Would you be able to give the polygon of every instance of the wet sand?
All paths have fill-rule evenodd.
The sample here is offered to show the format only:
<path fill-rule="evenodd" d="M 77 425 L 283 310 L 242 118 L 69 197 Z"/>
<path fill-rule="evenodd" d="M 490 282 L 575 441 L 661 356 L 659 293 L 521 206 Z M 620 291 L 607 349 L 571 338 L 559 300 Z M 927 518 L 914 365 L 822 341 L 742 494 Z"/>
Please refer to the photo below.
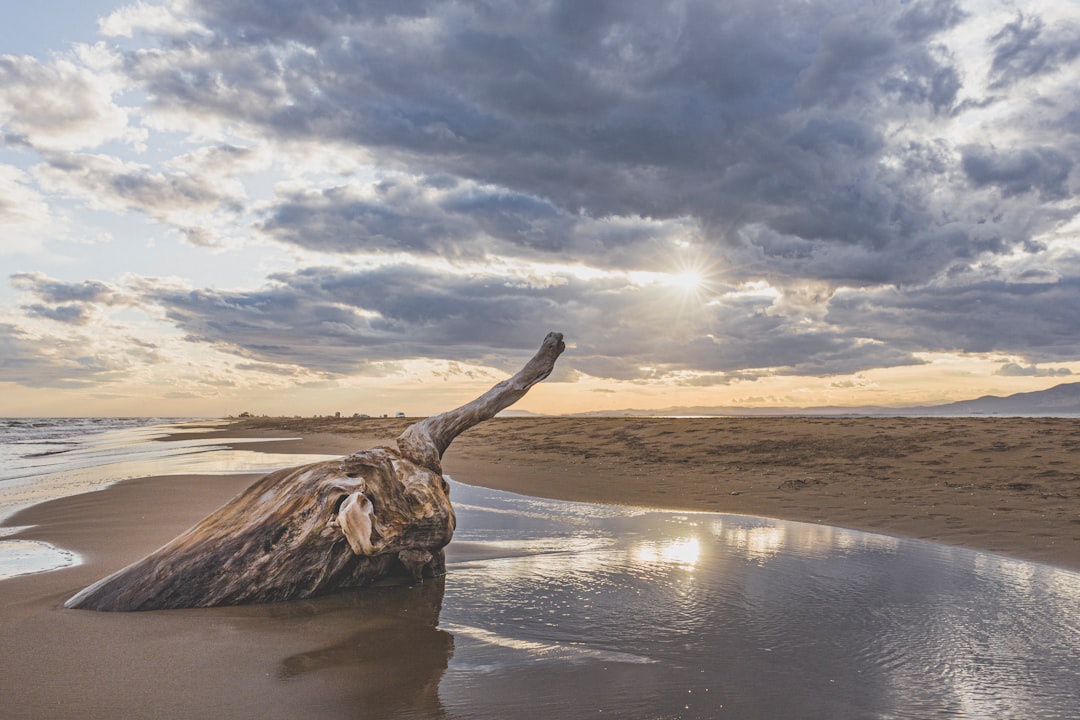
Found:
<path fill-rule="evenodd" d="M 445 456 L 445 471 L 462 482 L 551 498 L 768 516 L 927 539 L 1080 570 L 1080 474 L 1075 459 L 1080 440 L 1080 421 L 1068 419 L 898 419 L 720 418 L 716 419 L 510 418 L 486 422 L 458 438 Z M 393 611 L 357 612 L 356 603 L 399 605 L 393 590 L 335 599 L 278 605 L 115 615 L 65 611 L 61 603 L 75 591 L 162 545 L 247 486 L 257 475 L 148 478 L 124 482 L 98 492 L 48 502 L 15 514 L 5 524 L 34 526 L 15 537 L 45 540 L 80 554 L 84 563 L 68 569 L 0 581 L 0 717 L 107 718 L 151 712 L 158 717 L 189 717 L 194 687 L 207 717 L 245 717 L 255 707 L 261 717 L 336 717 L 443 716 L 435 691 L 453 651 L 453 640 L 433 627 L 442 593 L 410 597 L 413 618 L 391 628 L 363 626 L 371 616 L 383 624 Z M 267 451 L 342 454 L 391 442 L 410 420 L 258 419 L 206 430 L 211 435 L 298 438 L 244 446 Z M 414 637 L 424 662 L 410 661 L 408 653 L 355 646 L 352 637 L 384 637 L 393 646 L 404 634 Z M 350 695 L 325 696 L 321 673 L 307 673 L 309 667 L 334 669 L 346 665 Z M 267 657 L 288 659 L 270 673 L 265 666 Z"/>
<path fill-rule="evenodd" d="M 61 570 L 17 577 L 0 582 L 0 715 L 8 719 L 219 718 L 377 718 L 402 713 L 412 717 L 439 717 L 435 689 L 452 651 L 452 637 L 435 628 L 441 596 L 441 580 L 409 593 L 407 588 L 376 588 L 367 593 L 280 604 L 142 613 L 104 613 L 64 610 L 61 604 L 77 590 L 137 559 L 171 539 L 246 487 L 257 475 L 177 476 L 126 481 L 101 491 L 47 502 L 13 515 L 8 525 L 39 525 L 15 537 L 46 540 L 82 554 L 83 564 Z M 412 654 L 359 646 L 359 638 L 409 643 Z M 335 692 L 327 694 L 328 673 L 334 680 Z"/>
<path fill-rule="evenodd" d="M 548 498 L 672 509 L 713 511 L 809 522 L 952 544 L 1080 570 L 1080 418 L 814 418 L 730 417 L 682 419 L 650 418 L 498 418 L 475 427 L 456 439 L 444 459 L 444 471 L 465 483 Z M 287 452 L 345 453 L 392 441 L 412 421 L 397 419 L 309 419 L 255 418 L 237 422 L 227 432 L 251 437 L 291 434 L 304 441 L 253 446 Z"/>

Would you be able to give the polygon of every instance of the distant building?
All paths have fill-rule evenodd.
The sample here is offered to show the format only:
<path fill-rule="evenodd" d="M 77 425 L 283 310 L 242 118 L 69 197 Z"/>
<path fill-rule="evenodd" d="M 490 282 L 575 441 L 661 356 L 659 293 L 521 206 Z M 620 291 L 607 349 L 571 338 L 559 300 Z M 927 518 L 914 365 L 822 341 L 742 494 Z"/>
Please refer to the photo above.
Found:
<path fill-rule="evenodd" d="M 395 415 L 396 418 L 405 418 L 406 416 L 404 412 L 397 412 Z"/>

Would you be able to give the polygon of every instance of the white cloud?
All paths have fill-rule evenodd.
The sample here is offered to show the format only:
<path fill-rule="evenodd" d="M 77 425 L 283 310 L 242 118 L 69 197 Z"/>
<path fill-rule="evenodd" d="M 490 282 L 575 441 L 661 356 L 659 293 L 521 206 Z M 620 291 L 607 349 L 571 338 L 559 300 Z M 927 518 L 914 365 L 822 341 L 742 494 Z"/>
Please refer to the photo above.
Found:
<path fill-rule="evenodd" d="M 116 57 L 99 46 L 77 46 L 75 52 L 66 56 L 55 56 L 51 62 L 43 62 L 31 56 L 0 55 L 0 127 L 33 147 L 46 150 L 75 150 L 96 147 L 110 140 L 120 140 L 137 144 L 145 140 L 145 131 L 130 127 L 128 111 L 114 102 L 114 96 L 123 86 Z"/>
<path fill-rule="evenodd" d="M 40 251 L 44 236 L 51 223 L 50 211 L 46 200 L 32 185 L 32 180 L 25 172 L 13 166 L 0 164 L 0 230 L 3 240 L 0 244 L 0 254 L 33 253 Z"/>
<path fill-rule="evenodd" d="M 100 32 L 107 37 L 120 37 L 131 38 L 138 33 L 143 33 L 167 37 L 179 37 L 190 34 L 207 35 L 211 32 L 190 17 L 190 3 L 183 0 L 172 0 L 165 2 L 148 3 L 140 0 L 135 3 L 118 9 L 99 21 Z"/>

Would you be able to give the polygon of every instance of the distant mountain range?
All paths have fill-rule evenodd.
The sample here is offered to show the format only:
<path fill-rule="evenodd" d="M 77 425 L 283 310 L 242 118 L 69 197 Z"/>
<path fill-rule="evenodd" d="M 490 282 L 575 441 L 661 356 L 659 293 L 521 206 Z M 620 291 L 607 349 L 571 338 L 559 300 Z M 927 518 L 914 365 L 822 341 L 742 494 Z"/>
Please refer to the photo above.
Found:
<path fill-rule="evenodd" d="M 1060 384 L 1046 390 L 1014 394 L 1004 397 L 988 395 L 975 399 L 939 405 L 900 407 L 878 406 L 828 406 L 804 408 L 764 408 L 689 406 L 652 410 L 629 410 L 580 413 L 587 416 L 713 416 L 740 415 L 768 416 L 785 415 L 824 416 L 859 415 L 912 416 L 994 415 L 999 416 L 1057 416 L 1080 415 L 1080 382 Z"/>
<path fill-rule="evenodd" d="M 985 396 L 975 399 L 924 408 L 928 411 L 933 410 L 938 414 L 1042 415 L 1080 414 L 1080 382 L 1060 384 L 1046 390 L 1015 394 L 1003 397 L 993 396 Z"/>

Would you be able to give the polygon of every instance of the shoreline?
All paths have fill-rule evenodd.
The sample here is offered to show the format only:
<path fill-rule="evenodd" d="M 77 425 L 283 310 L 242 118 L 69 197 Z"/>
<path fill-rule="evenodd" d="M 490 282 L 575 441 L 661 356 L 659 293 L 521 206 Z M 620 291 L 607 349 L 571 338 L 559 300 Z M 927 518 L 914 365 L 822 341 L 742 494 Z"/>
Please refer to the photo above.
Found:
<path fill-rule="evenodd" d="M 466 484 L 543 498 L 680 511 L 713 512 L 805 522 L 953 545 L 1080 571 L 1080 471 L 1073 459 L 1080 446 L 1080 418 L 831 418 L 785 417 L 659 418 L 542 418 L 493 418 L 458 437 L 442 459 L 445 473 Z M 82 556 L 81 568 L 90 563 L 85 548 L 66 532 L 75 513 L 98 513 L 105 507 L 89 500 L 149 484 L 160 489 L 183 485 L 170 516 L 186 517 L 130 558 L 135 560 L 186 529 L 246 487 L 264 472 L 169 476 L 125 480 L 109 488 L 26 507 L 4 520 L 5 527 L 29 526 L 7 537 L 46 542 Z M 244 438 L 246 450 L 268 453 L 341 455 L 393 443 L 416 418 L 252 418 L 186 422 L 182 431 L 160 439 Z M 112 541 L 127 546 L 137 538 L 109 532 Z M 122 504 L 154 502 L 146 496 Z M 125 521 L 120 524 L 132 532 L 136 524 Z"/>
<path fill-rule="evenodd" d="M 715 418 L 542 418 L 493 418 L 458 437 L 443 458 L 444 472 L 463 483 L 552 499 L 689 511 L 718 512 L 806 522 L 954 545 L 1080 571 L 1080 468 L 1075 458 L 1080 446 L 1080 418 L 719 417 Z M 343 454 L 393 443 L 398 434 L 416 419 L 249 418 L 209 430 L 207 436 L 271 437 L 286 434 L 302 439 L 250 444 L 250 450 Z"/>

